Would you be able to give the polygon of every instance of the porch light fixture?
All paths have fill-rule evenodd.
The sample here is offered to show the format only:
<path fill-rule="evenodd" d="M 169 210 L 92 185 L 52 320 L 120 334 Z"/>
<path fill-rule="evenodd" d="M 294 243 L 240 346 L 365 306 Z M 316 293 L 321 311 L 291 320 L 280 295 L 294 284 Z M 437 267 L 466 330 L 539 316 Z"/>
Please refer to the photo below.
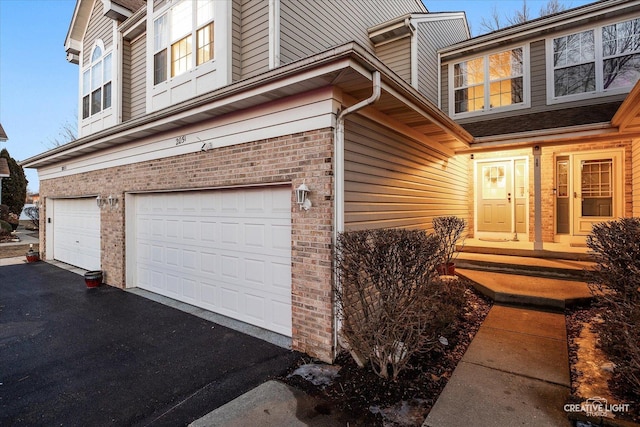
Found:
<path fill-rule="evenodd" d="M 107 199 L 108 204 L 111 209 L 113 209 L 117 208 L 118 202 L 118 198 L 111 195 L 109 195 Z"/>
<path fill-rule="evenodd" d="M 309 210 L 312 205 L 311 201 L 307 198 L 310 191 L 304 182 L 295 190 L 296 199 L 296 203 L 299 205 L 300 209 Z"/>
<path fill-rule="evenodd" d="M 106 204 L 107 203 L 106 199 L 98 195 L 96 198 L 96 203 L 98 207 L 98 208 L 102 209 Z"/>

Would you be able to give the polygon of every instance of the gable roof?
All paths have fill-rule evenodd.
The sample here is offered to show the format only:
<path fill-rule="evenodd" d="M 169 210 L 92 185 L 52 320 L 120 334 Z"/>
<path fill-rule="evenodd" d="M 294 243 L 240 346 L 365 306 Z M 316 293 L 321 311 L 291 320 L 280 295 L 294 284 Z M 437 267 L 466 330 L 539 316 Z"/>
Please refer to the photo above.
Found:
<path fill-rule="evenodd" d="M 8 139 L 8 137 L 6 133 L 1 124 L 0 125 L 0 142 L 7 141 Z"/>
<path fill-rule="evenodd" d="M 509 44 L 554 32 L 561 32 L 567 29 L 596 20 L 612 18 L 634 10 L 640 10 L 640 0 L 602 0 L 554 14 L 538 18 L 475 37 L 438 50 L 444 60 L 448 60 L 502 44 Z"/>
<path fill-rule="evenodd" d="M 621 133 L 636 133 L 640 132 L 640 81 L 638 81 L 634 87 L 611 120 L 612 125 L 618 128 Z"/>
<path fill-rule="evenodd" d="M 76 4 L 64 44 L 67 55 L 67 61 L 75 63 L 82 47 L 82 42 L 94 5 L 96 1 L 102 1 L 104 5 L 105 14 L 113 19 L 123 20 L 146 5 L 146 0 L 76 0 Z"/>

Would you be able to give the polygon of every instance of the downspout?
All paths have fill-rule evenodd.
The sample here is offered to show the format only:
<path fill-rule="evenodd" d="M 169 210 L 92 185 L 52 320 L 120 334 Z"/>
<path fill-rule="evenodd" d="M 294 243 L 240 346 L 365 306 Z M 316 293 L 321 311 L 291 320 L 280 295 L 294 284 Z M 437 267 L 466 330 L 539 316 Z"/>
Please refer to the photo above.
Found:
<path fill-rule="evenodd" d="M 380 72 L 375 70 L 372 74 L 372 95 L 368 98 L 357 103 L 341 111 L 338 115 L 336 121 L 336 126 L 334 148 L 335 167 L 334 174 L 334 207 L 335 211 L 334 244 L 338 233 L 344 231 L 344 134 L 344 121 L 346 116 L 378 101 L 381 94 Z"/>
<path fill-rule="evenodd" d="M 344 121 L 346 116 L 378 101 L 381 95 L 381 85 L 380 72 L 376 70 L 372 74 L 372 95 L 368 98 L 357 103 L 343 110 L 337 115 L 334 140 L 334 224 L 333 237 L 334 249 L 336 246 L 338 234 L 344 231 L 344 151 L 345 147 L 344 134 Z M 334 314 L 334 353 L 338 347 L 338 330 L 340 323 L 338 317 Z M 338 285 L 337 275 L 334 272 L 334 284 Z"/>

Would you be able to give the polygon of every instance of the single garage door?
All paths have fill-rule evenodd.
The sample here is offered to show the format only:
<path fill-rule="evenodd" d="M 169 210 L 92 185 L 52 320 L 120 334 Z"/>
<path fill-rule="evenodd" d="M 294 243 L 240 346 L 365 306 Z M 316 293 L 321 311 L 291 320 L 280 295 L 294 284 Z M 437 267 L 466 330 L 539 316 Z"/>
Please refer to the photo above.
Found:
<path fill-rule="evenodd" d="M 135 260 L 135 286 L 160 294 L 251 324 L 288 336 L 292 335 L 291 326 L 291 192 L 287 187 L 262 188 L 145 194 L 134 196 L 135 228 L 134 256 Z"/>
<path fill-rule="evenodd" d="M 53 199 L 53 258 L 66 263 L 88 270 L 97 270 L 101 269 L 100 250 L 100 211 L 94 198 L 82 198 L 78 199 Z"/>

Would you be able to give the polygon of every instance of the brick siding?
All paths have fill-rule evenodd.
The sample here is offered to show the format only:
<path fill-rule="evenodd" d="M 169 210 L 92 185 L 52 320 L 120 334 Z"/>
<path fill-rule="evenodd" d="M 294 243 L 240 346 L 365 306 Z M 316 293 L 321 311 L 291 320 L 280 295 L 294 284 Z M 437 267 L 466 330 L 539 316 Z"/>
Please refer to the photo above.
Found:
<path fill-rule="evenodd" d="M 284 183 L 291 186 L 292 242 L 292 348 L 330 362 L 333 356 L 333 321 L 334 317 L 332 289 L 333 171 L 333 129 L 322 129 L 210 150 L 206 152 L 195 152 L 178 156 L 41 181 L 40 193 L 46 209 L 47 198 L 115 195 L 120 199 L 118 210 L 102 209 L 101 214 L 101 262 L 108 285 L 124 288 L 126 284 L 125 259 L 125 193 L 161 190 L 179 190 Z M 300 210 L 294 202 L 293 190 L 304 181 L 311 190 L 310 196 L 313 206 L 309 211 Z M 46 248 L 46 220 L 44 214 L 41 219 L 41 248 Z"/>

